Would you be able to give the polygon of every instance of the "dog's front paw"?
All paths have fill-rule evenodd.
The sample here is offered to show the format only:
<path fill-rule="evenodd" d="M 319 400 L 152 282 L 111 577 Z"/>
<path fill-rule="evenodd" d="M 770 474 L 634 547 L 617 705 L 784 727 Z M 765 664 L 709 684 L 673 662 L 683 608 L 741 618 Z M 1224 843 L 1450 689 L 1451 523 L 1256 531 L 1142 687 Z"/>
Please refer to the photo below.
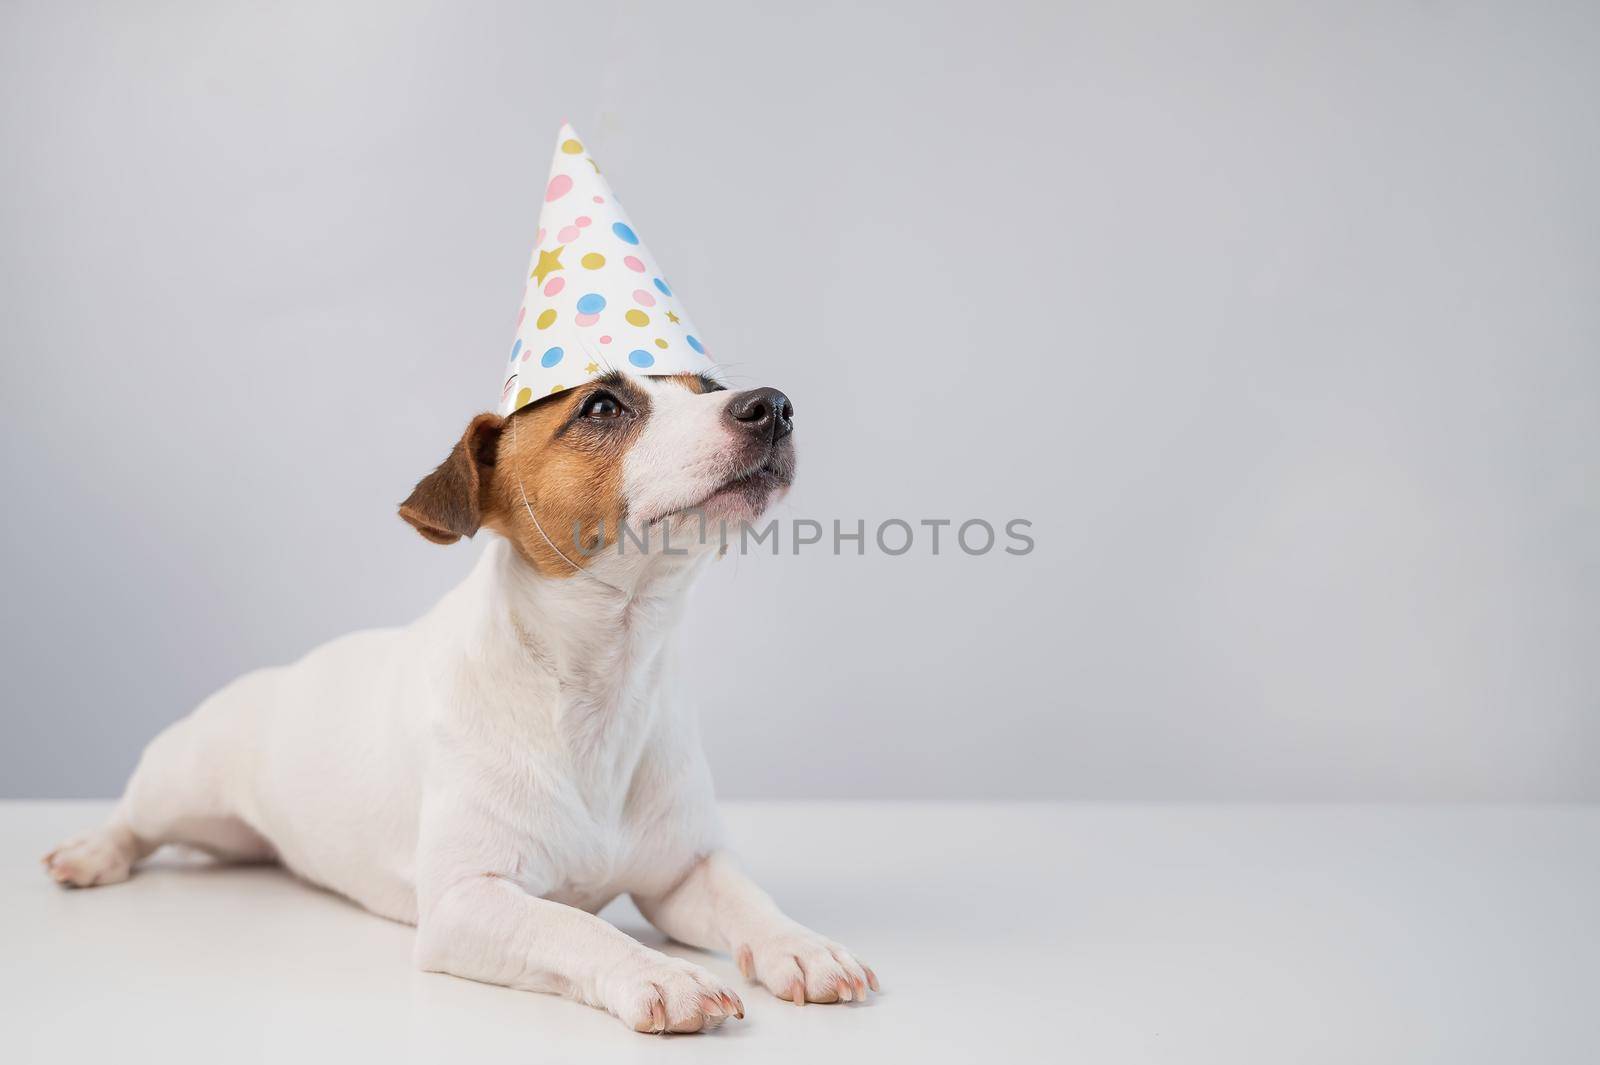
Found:
<path fill-rule="evenodd" d="M 865 999 L 869 990 L 879 991 L 878 979 L 870 968 L 860 963 L 844 947 L 798 925 L 736 946 L 735 959 L 745 977 L 759 982 L 775 995 L 797 1004 L 860 1001 Z"/>
<path fill-rule="evenodd" d="M 692 1033 L 716 1027 L 728 1016 L 743 1017 L 743 1004 L 739 996 L 700 966 L 654 951 L 647 951 L 621 965 L 606 982 L 604 996 L 606 1009 L 637 1031 L 648 1033 Z"/>

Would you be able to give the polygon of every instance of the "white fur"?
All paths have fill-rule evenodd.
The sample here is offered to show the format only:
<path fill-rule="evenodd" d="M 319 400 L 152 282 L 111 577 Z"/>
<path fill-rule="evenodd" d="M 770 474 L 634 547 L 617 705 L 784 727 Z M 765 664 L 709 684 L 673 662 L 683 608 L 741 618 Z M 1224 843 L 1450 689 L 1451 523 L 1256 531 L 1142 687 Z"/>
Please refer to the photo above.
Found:
<path fill-rule="evenodd" d="M 685 388 L 657 383 L 650 393 L 652 411 L 644 429 L 627 454 L 623 466 L 623 493 L 632 520 L 648 522 L 697 505 L 730 477 L 740 473 L 727 442 L 729 431 L 723 418 L 731 392 L 697 394 Z"/>
<path fill-rule="evenodd" d="M 246 674 L 151 742 L 110 825 L 53 851 L 45 861 L 58 882 L 79 885 L 116 882 L 158 844 L 181 841 L 234 860 L 279 859 L 293 871 L 386 917 L 417 924 L 416 960 L 424 968 L 521 988 L 562 993 L 603 1008 L 641 1031 L 697 1031 L 743 1009 L 735 994 L 702 968 L 646 948 L 592 914 L 625 892 L 651 921 L 680 941 L 737 954 L 742 970 L 781 996 L 821 1001 L 858 999 L 875 979 L 842 948 L 792 922 L 721 851 L 721 831 L 694 713 L 672 695 L 673 640 L 691 582 L 709 560 L 711 548 L 596 558 L 588 573 L 553 579 L 538 574 L 509 543 L 495 536 L 467 580 L 406 629 L 354 633 L 323 646 L 293 665 Z M 655 387 L 655 408 L 624 469 L 631 513 L 653 517 L 696 502 L 728 472 L 716 467 L 724 398 Z"/>

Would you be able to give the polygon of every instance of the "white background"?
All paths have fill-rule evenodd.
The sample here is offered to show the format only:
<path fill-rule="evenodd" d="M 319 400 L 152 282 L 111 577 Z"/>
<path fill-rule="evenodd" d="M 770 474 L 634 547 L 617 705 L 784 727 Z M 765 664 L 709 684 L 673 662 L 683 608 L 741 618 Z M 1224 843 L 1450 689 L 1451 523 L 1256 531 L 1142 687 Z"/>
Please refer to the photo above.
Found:
<path fill-rule="evenodd" d="M 786 518 L 1031 518 L 1038 547 L 1030 557 L 934 555 L 745 557 L 714 568 L 690 620 L 685 668 L 722 793 L 731 796 L 1466 799 L 1600 798 L 1600 513 L 1595 494 L 1600 398 L 1600 17 L 1580 4 L 947 4 L 427 4 L 10 3 L 0 9 L 0 325 L 4 354 L 0 795 L 114 795 L 146 739 L 239 671 L 289 659 L 347 629 L 408 621 L 462 576 L 478 547 L 431 547 L 394 516 L 394 506 L 497 395 L 555 131 L 569 117 L 583 134 L 712 346 L 748 383 L 780 385 L 796 402 L 802 472 Z"/>

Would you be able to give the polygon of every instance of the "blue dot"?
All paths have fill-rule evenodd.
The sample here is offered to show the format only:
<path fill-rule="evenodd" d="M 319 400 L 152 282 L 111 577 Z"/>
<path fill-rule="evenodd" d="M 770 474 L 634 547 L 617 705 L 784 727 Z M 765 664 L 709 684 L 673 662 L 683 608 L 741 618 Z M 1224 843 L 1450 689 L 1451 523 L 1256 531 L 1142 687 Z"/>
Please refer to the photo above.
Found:
<path fill-rule="evenodd" d="M 655 358 L 650 352 L 641 349 L 637 349 L 630 352 L 628 357 L 630 362 L 636 367 L 645 368 L 649 367 L 654 364 Z"/>
<path fill-rule="evenodd" d="M 705 350 L 700 341 L 694 335 L 686 335 L 687 342 L 694 351 L 700 354 L 704 354 Z"/>
<path fill-rule="evenodd" d="M 662 278 L 654 278 L 654 286 L 663 294 L 670 297 L 672 295 L 671 291 Z"/>
<path fill-rule="evenodd" d="M 552 347 L 545 351 L 540 361 L 542 366 L 547 368 L 552 367 L 559 363 L 564 355 L 564 351 L 562 347 Z"/>
<path fill-rule="evenodd" d="M 510 356 L 511 361 L 515 361 L 519 355 L 522 345 L 521 339 L 519 338 L 514 342 Z"/>
<path fill-rule="evenodd" d="M 626 243 L 632 245 L 637 245 L 639 241 L 638 237 L 630 227 L 624 223 L 617 222 L 612 224 L 612 230 L 617 237 Z"/>
<path fill-rule="evenodd" d="M 576 305 L 578 313 L 589 314 L 598 314 L 606 305 L 606 300 L 602 295 L 595 293 L 590 293 L 581 297 Z"/>

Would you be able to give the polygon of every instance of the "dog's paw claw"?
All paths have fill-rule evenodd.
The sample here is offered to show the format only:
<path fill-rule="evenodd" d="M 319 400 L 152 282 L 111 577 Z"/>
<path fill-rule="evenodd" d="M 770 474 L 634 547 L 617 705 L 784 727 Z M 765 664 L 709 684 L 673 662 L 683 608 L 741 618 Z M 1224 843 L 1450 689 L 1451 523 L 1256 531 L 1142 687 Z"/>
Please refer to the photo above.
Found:
<path fill-rule="evenodd" d="M 869 991 L 879 991 L 876 974 L 861 964 L 843 947 L 802 927 L 738 946 L 735 952 L 736 963 L 745 977 L 761 984 L 778 997 L 797 1004 L 865 1001 Z"/>
<path fill-rule="evenodd" d="M 729 1017 L 743 1018 L 743 1003 L 735 993 L 721 984 L 714 975 L 695 964 L 652 951 L 632 961 L 610 980 L 605 993 L 605 1004 L 610 1011 L 636 1031 L 653 1034 L 698 1032 L 715 1028 Z"/>

